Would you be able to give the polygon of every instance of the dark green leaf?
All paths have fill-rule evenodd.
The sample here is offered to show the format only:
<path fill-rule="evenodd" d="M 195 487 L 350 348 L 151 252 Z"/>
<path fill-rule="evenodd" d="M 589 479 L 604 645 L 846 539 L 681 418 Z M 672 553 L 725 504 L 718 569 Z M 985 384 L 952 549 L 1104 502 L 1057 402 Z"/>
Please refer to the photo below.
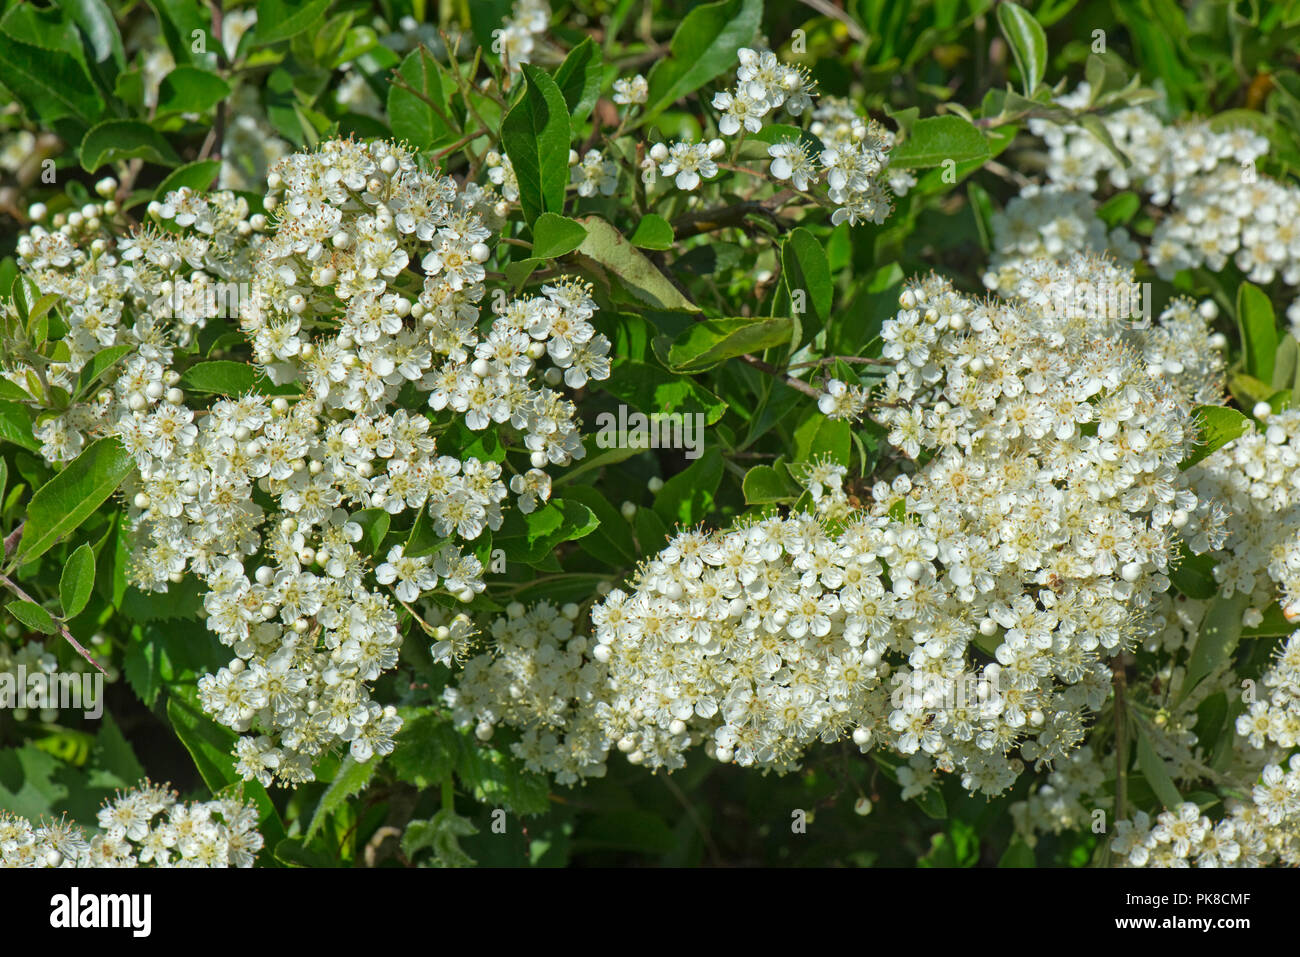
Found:
<path fill-rule="evenodd" d="M 568 157 L 571 131 L 567 105 L 561 92 L 549 75 L 530 64 L 522 64 L 526 82 L 524 94 L 506 116 L 502 126 L 502 141 L 512 163 L 519 186 L 520 202 L 526 220 L 531 223 L 543 212 L 562 212 L 569 175 Z"/>

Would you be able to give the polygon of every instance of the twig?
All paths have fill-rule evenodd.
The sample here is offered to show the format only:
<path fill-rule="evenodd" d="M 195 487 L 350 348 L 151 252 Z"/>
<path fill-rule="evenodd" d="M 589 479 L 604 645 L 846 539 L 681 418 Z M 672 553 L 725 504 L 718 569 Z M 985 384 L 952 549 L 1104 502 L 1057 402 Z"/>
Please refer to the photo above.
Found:
<path fill-rule="evenodd" d="M 103 666 L 73 637 L 64 624 L 60 622 L 58 626 L 62 635 L 83 658 L 103 674 L 107 676 L 107 672 Z M 0 582 L 22 600 L 30 603 L 40 605 L 36 601 L 14 582 L 6 576 L 0 574 Z M 7 547 L 9 539 L 5 540 Z"/>
<path fill-rule="evenodd" d="M 741 361 L 769 375 L 782 380 L 786 385 L 814 398 L 818 398 L 823 394 L 814 387 L 803 381 L 787 375 L 775 367 L 751 354 L 744 354 L 738 357 Z"/>

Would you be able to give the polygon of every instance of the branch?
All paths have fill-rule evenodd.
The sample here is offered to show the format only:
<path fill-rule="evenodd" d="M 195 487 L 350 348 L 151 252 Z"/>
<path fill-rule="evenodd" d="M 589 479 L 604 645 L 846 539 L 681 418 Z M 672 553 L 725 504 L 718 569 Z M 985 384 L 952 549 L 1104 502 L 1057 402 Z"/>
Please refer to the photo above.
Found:
<path fill-rule="evenodd" d="M 59 628 L 62 635 L 77 652 L 89 663 L 103 674 L 107 675 L 105 668 L 73 637 L 64 624 L 60 621 Z M 36 601 L 14 582 L 6 576 L 0 574 L 0 583 L 5 586 L 22 600 L 39 605 Z M 5 540 L 7 549 L 11 536 Z"/>

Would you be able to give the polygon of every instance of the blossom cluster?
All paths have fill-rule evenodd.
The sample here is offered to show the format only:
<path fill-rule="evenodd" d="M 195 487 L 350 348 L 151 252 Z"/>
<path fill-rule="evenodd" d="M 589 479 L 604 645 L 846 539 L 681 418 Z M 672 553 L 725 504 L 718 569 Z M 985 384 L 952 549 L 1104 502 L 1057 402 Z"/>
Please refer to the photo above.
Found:
<path fill-rule="evenodd" d="M 1218 273 L 1231 263 L 1253 283 L 1264 285 L 1278 281 L 1295 295 L 1300 284 L 1300 187 L 1257 172 L 1256 163 L 1270 150 L 1266 136 L 1247 127 L 1197 120 L 1167 124 L 1150 105 L 1125 108 L 1100 117 L 1115 146 L 1131 162 L 1125 167 L 1110 149 L 1079 125 L 1030 120 L 1030 128 L 1048 145 L 1046 176 L 1056 186 L 1091 194 L 1104 187 L 1141 192 L 1153 205 L 1166 209 L 1149 240 L 1148 261 L 1167 280 L 1180 270 L 1202 266 Z M 1081 107 L 1087 103 L 1091 87 L 1086 83 L 1057 100 L 1065 107 Z M 1294 303 L 1288 312 L 1295 328 L 1300 329 L 1300 307 Z"/>
<path fill-rule="evenodd" d="M 893 362 L 875 413 L 902 460 L 924 461 L 872 487 L 867 509 L 850 507 L 842 467 L 824 462 L 801 476 L 813 506 L 789 515 L 747 519 L 719 531 L 684 530 L 638 570 L 626 589 L 616 589 L 593 608 L 590 654 L 569 654 L 570 666 L 608 671 L 595 705 L 606 740 L 584 734 L 586 757 L 612 745 L 646 767 L 680 767 L 696 743 L 719 760 L 788 770 L 810 744 L 850 735 L 863 750 L 882 745 L 921 759 L 913 771 L 922 788 L 930 770 L 961 771 L 965 787 L 996 795 L 1011 785 L 1027 760 L 1047 765 L 1080 747 L 1089 721 L 1110 696 L 1110 658 L 1160 632 L 1164 621 L 1153 611 L 1183 542 L 1200 552 L 1222 544 L 1219 516 L 1201 501 L 1178 466 L 1195 441 L 1192 392 L 1173 365 L 1183 325 L 1205 320 L 1186 308 L 1167 314 L 1175 330 L 1155 328 L 1136 339 L 1127 327 L 1044 307 L 1031 288 L 1012 300 L 978 301 L 933 278 L 910 284 L 900 298 L 901 311 L 882 330 L 885 357 Z M 456 693 L 462 721 L 515 722 L 492 709 L 485 685 L 494 682 L 530 701 L 536 671 L 488 659 L 476 664 Z M 1074 273 L 1113 283 L 1126 275 L 1105 260 L 1073 261 Z M 530 720 L 566 730 L 574 720 L 555 708 Z"/>
<path fill-rule="evenodd" d="M 586 285 L 565 279 L 521 298 L 494 297 L 497 315 L 485 331 L 479 321 L 495 196 L 420 170 L 412 153 L 389 144 L 333 140 L 313 152 L 285 157 L 268 176 L 270 222 L 233 195 L 175 191 L 150 210 L 169 228 L 149 227 L 122 238 L 91 216 L 22 239 L 23 267 L 40 288 L 69 296 L 70 326 L 103 344 L 131 346 L 96 397 L 38 426 L 48 459 L 70 459 L 91 435 L 114 434 L 133 457 L 138 471 L 126 484 L 134 546 L 130 580 L 144 589 L 161 590 L 192 572 L 203 580 L 208 627 L 236 654 L 228 666 L 200 680 L 201 701 L 218 720 L 244 734 L 237 746 L 241 773 L 268 783 L 310 781 L 315 757 L 342 744 L 360 761 L 389 751 L 400 724 L 394 709 L 370 700 L 369 683 L 396 664 L 401 638 L 391 593 L 403 604 L 436 590 L 466 602 L 484 589 L 480 559 L 460 546 L 500 527 L 512 492 L 523 513 L 550 498 L 549 468 L 584 455 L 574 405 L 559 391 L 609 376 L 609 342 L 590 324 L 596 308 Z M 212 296 L 196 295 L 220 281 L 235 288 L 237 319 L 265 385 L 191 409 L 174 365 L 211 318 Z M 439 454 L 438 435 L 457 423 L 471 433 L 494 427 L 518 436 L 532 467 L 507 479 L 498 459 Z M 427 514 L 435 545 L 409 556 L 397 541 L 374 568 L 361 542 L 365 513 Z M 51 374 L 70 387 L 94 349 L 89 344 Z M 425 399 L 424 414 L 397 398 L 404 388 Z"/>
<path fill-rule="evenodd" d="M 143 866 L 166 867 L 251 867 L 263 843 L 254 806 L 232 796 L 199 803 L 180 802 L 175 792 L 147 781 L 118 794 L 97 814 L 98 831 L 88 836 L 83 826 L 65 819 L 35 823 L 0 810 L 0 867 L 114 868 Z"/>

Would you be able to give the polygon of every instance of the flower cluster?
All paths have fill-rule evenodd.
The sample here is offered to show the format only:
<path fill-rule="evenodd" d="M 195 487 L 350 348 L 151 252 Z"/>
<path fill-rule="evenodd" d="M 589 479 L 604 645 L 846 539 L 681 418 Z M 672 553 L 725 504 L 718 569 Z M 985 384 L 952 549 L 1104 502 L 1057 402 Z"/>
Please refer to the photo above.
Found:
<path fill-rule="evenodd" d="M 1255 163 L 1269 151 L 1268 138 L 1244 126 L 1221 127 L 1208 120 L 1166 124 L 1149 105 L 1123 109 L 1100 117 L 1117 148 L 1132 162 L 1126 167 L 1093 135 L 1076 124 L 1057 125 L 1043 120 L 1030 120 L 1030 126 L 1048 145 L 1047 174 L 1053 184 L 1091 194 L 1104 186 L 1141 191 L 1155 206 L 1168 208 L 1150 237 L 1148 259 L 1161 277 L 1169 280 L 1179 270 L 1203 266 L 1218 273 L 1232 262 L 1252 283 L 1267 284 L 1277 280 L 1294 291 L 1300 284 L 1300 188 L 1257 172 Z M 1091 89 L 1086 82 L 1075 91 L 1058 99 L 1063 106 L 1085 105 Z"/>
<path fill-rule="evenodd" d="M 560 610 L 547 601 L 528 608 L 515 601 L 489 627 L 491 650 L 468 661 L 456 685 L 445 690 L 444 697 L 460 727 L 474 726 L 479 739 L 489 739 L 499 723 L 520 731 L 520 738 L 510 748 L 532 770 L 554 774 L 559 785 L 605 774 L 605 761 L 611 744 L 599 722 L 596 704 L 603 699 L 607 677 L 604 664 L 591 656 L 589 638 L 575 634 L 576 604 Z"/>
<path fill-rule="evenodd" d="M 518 72 L 522 64 L 529 62 L 536 43 L 536 38 L 547 31 L 551 14 L 548 0 L 513 0 L 510 13 L 502 22 L 502 27 L 493 31 L 494 49 L 511 71 Z"/>
<path fill-rule="evenodd" d="M 992 226 L 994 251 L 983 279 L 986 288 L 1005 294 L 1015 293 L 1024 266 L 1033 260 L 1046 259 L 1062 262 L 1079 253 L 1111 253 L 1119 262 L 1132 263 L 1140 257 L 1140 250 L 1123 227 L 1116 227 L 1108 233 L 1105 224 L 1096 214 L 1092 198 L 1087 194 L 1055 185 L 1042 187 L 1030 183 L 1009 201 L 1004 209 L 992 213 Z"/>
<path fill-rule="evenodd" d="M 161 590 L 192 572 L 203 580 L 208 627 L 237 655 L 227 667 L 200 680 L 201 701 L 221 722 L 246 734 L 237 746 L 241 773 L 268 783 L 310 781 L 315 757 L 341 743 L 360 761 L 389 751 L 401 720 L 369 697 L 369 683 L 395 666 L 402 637 L 386 585 L 405 603 L 436 590 L 466 602 L 484 589 L 480 559 L 457 545 L 500 527 L 512 490 L 525 513 L 550 497 L 548 468 L 584 455 L 574 406 L 556 387 L 578 388 L 609 375 L 609 342 L 590 324 L 596 308 L 586 285 L 562 279 L 535 296 L 493 299 L 498 314 L 485 331 L 479 322 L 494 196 L 421 171 L 411 153 L 389 144 L 334 140 L 279 162 L 268 177 L 270 224 L 231 194 L 172 193 L 150 210 L 172 228 L 150 227 L 120 239 L 89 215 L 22 239 L 23 267 L 40 288 L 69 297 L 70 326 L 95 340 L 50 373 L 70 389 L 96 347 L 119 343 L 131 346 L 97 397 L 39 425 L 49 459 L 70 459 L 91 435 L 115 435 L 134 458 L 139 473 L 126 484 L 135 544 L 130 580 L 144 589 Z M 261 371 L 267 385 L 192 410 L 173 365 L 211 318 L 221 297 L 253 350 L 249 379 L 199 386 L 235 394 Z M 438 434 L 454 426 L 464 435 L 494 427 L 518 436 L 533 466 L 506 482 L 499 459 L 438 453 Z M 377 513 L 426 513 L 434 544 L 410 555 L 393 542 L 373 571 L 363 533 Z M 397 400 L 403 388 L 426 399 L 427 414 Z M 10 381 L 26 381 L 23 368 L 13 368 Z"/>
<path fill-rule="evenodd" d="M 1261 425 L 1252 424 L 1246 433 L 1203 460 L 1195 471 L 1198 494 L 1215 498 L 1227 511 L 1226 537 L 1222 550 L 1215 553 L 1214 575 L 1225 598 L 1240 592 L 1250 597 L 1250 606 L 1258 615 L 1279 599 L 1289 621 L 1300 620 L 1300 409 L 1292 408 L 1275 414 L 1265 406 L 1255 411 L 1261 416 Z"/>
<path fill-rule="evenodd" d="M 254 806 L 230 797 L 199 803 L 181 803 L 176 793 L 146 781 L 124 793 L 120 793 L 97 814 L 100 832 L 88 837 L 82 826 L 66 820 L 36 823 L 0 811 L 0 867 L 180 867 L 251 867 L 263 843 Z"/>

